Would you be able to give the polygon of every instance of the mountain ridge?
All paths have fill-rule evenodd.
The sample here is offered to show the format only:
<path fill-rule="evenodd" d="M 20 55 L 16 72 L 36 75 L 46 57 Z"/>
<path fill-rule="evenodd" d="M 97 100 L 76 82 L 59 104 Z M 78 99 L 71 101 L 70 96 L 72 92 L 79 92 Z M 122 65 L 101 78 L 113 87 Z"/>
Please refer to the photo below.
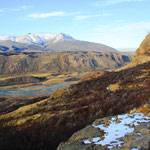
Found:
<path fill-rule="evenodd" d="M 56 52 L 61 51 L 88 51 L 107 52 L 119 52 L 113 48 L 103 44 L 77 40 L 75 39 L 71 36 L 67 34 L 61 33 L 57 34 L 47 33 L 29 33 L 24 35 L 18 36 L 4 36 L 0 35 L 0 50 L 3 51 L 3 46 L 7 47 L 6 48 L 6 51 L 16 51 L 16 49 L 12 49 L 8 47 L 14 47 L 12 46 L 17 45 L 17 49 L 21 51 L 29 51 L 33 50 L 36 51 L 37 47 L 39 47 L 38 50 L 46 52 L 50 52 L 52 51 Z M 36 48 L 30 49 L 31 46 L 37 46 Z M 24 45 L 24 49 L 23 50 L 21 49 Z"/>
<path fill-rule="evenodd" d="M 34 53 L 20 52 L 16 53 L 12 52 L 13 53 L 9 53 L 5 52 L 7 53 L 0 53 L 0 75 L 2 76 L 6 76 L 29 73 L 48 73 L 52 72 L 56 73 L 71 72 L 87 72 L 91 71 L 98 70 L 112 69 L 117 68 L 130 62 L 131 61 L 131 57 L 124 55 L 111 52 L 103 53 L 105 52 L 68 52 L 48 53 Z"/>
<path fill-rule="evenodd" d="M 14 42 L 24 43 L 31 44 L 37 44 L 42 45 L 44 44 L 46 40 L 53 40 L 54 42 L 58 42 L 60 40 L 74 40 L 71 36 L 63 33 L 56 34 L 48 33 L 30 33 L 26 34 L 18 36 L 7 36 L 3 35 L 5 36 L 1 35 L 0 38 L 0 40 L 6 40 Z"/>

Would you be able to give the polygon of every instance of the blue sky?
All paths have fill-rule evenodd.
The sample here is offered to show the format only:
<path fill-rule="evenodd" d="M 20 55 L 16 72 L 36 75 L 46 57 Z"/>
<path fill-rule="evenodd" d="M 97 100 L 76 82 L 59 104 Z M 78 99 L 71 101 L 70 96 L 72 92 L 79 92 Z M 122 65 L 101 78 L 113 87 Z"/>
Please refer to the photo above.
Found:
<path fill-rule="evenodd" d="M 28 33 L 39 33 L 43 32 L 58 33 L 62 32 L 70 35 L 76 39 L 88 41 L 105 44 L 113 47 L 122 49 L 137 48 L 143 39 L 150 31 L 150 0 L 0 0 L 0 35 L 20 35 Z"/>

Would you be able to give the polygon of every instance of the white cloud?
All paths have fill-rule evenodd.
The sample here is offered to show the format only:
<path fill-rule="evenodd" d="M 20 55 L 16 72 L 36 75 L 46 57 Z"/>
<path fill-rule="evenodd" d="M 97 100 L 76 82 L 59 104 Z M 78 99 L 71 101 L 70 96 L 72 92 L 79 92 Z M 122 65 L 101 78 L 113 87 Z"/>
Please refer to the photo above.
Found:
<path fill-rule="evenodd" d="M 92 29 L 80 37 L 80 39 L 85 39 L 85 40 L 94 42 L 101 43 L 108 45 L 115 48 L 138 48 L 140 44 L 143 40 L 145 36 L 149 33 L 150 33 L 150 22 L 140 22 L 136 23 L 133 23 L 121 25 L 100 25 Z"/>
<path fill-rule="evenodd" d="M 0 8 L 0 12 L 4 12 L 2 13 L 7 12 L 15 12 L 25 10 L 30 8 L 32 7 L 28 5 L 24 5 L 16 8 Z"/>
<path fill-rule="evenodd" d="M 93 2 L 92 5 L 95 6 L 105 6 L 114 5 L 122 3 L 124 3 L 127 2 L 125 3 L 129 2 L 127 3 L 132 2 L 141 2 L 145 0 L 99 0 L 101 1 Z"/>
<path fill-rule="evenodd" d="M 98 17 L 105 16 L 110 16 L 112 14 L 103 13 L 102 14 L 96 15 L 82 15 L 76 16 L 74 20 L 84 20 L 85 19 Z"/>
<path fill-rule="evenodd" d="M 61 16 L 65 14 L 64 12 L 60 11 L 58 12 L 44 13 L 37 13 L 29 14 L 28 17 L 33 18 L 44 18 L 57 16 Z"/>
<path fill-rule="evenodd" d="M 77 12 L 67 13 L 60 11 L 56 12 L 44 13 L 33 13 L 28 15 L 29 18 L 46 18 L 51 17 L 64 16 L 72 16 L 80 14 L 82 12 Z"/>
<path fill-rule="evenodd" d="M 25 5 L 21 6 L 17 8 L 10 9 L 10 11 L 18 11 L 25 10 L 30 8 L 32 7 L 28 5 Z"/>

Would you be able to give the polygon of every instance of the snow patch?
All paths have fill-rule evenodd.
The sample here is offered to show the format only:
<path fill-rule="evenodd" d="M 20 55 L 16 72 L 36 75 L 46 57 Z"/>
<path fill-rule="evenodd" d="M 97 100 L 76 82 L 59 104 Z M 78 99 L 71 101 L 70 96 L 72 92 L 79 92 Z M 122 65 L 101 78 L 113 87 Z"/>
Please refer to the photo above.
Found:
<path fill-rule="evenodd" d="M 133 113 L 135 114 L 130 114 L 118 115 L 118 117 L 117 118 L 113 117 L 111 119 L 108 127 L 105 126 L 105 124 L 96 125 L 93 125 L 93 127 L 98 128 L 104 131 L 105 132 L 104 136 L 101 141 L 101 137 L 97 137 L 92 139 L 91 141 L 87 139 L 82 141 L 86 144 L 92 143 L 91 142 L 95 144 L 99 144 L 103 146 L 109 145 L 108 146 L 108 148 L 111 149 L 116 146 L 121 147 L 121 145 L 125 142 L 118 140 L 118 139 L 125 136 L 128 133 L 132 133 L 134 130 L 134 126 L 137 126 L 139 123 L 150 122 L 150 117 L 147 117 L 145 114 L 141 113 Z M 121 121 L 117 122 L 118 118 Z M 139 132 L 138 135 L 141 135 Z M 135 150 L 137 149 L 132 149 Z"/>

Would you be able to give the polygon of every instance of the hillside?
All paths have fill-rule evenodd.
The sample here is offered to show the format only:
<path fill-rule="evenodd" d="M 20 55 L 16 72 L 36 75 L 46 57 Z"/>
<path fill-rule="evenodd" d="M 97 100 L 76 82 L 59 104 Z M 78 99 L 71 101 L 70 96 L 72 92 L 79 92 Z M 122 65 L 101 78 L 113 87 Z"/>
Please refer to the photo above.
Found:
<path fill-rule="evenodd" d="M 13 53 L 0 53 L 0 75 L 2 76 L 6 76 L 22 74 L 23 75 L 27 73 L 54 73 L 75 72 L 87 72 L 91 71 L 98 70 L 112 69 L 117 68 L 130 62 L 132 57 L 124 55 L 111 52 L 103 53 L 105 52 L 69 52 L 49 53 L 24 53 L 20 52 L 20 53 L 11 52 Z"/>
<path fill-rule="evenodd" d="M 135 54 L 134 58 L 139 57 L 145 55 L 146 55 L 150 56 L 150 34 L 148 34 L 140 45 L 140 46 L 137 50 Z"/>
<path fill-rule="evenodd" d="M 146 62 L 150 61 L 150 34 L 148 34 L 142 42 L 139 47 L 136 51 L 134 56 L 132 62 L 125 66 L 119 69 L 120 70 L 133 67 Z"/>
<path fill-rule="evenodd" d="M 148 105 L 150 97 L 150 61 L 147 61 L 138 65 L 117 71 L 111 71 L 95 72 L 87 74 L 81 78 L 81 79 L 78 83 L 71 85 L 67 88 L 62 88 L 57 90 L 51 95 L 47 98 L 44 98 L 39 101 L 19 108 L 9 110 L 13 110 L 8 113 L 4 112 L 0 117 L 0 147 L 3 147 L 3 149 L 24 149 L 28 150 L 32 149 L 41 150 L 39 149 L 46 150 L 50 149 L 55 150 L 59 143 L 65 141 L 75 132 L 90 124 L 97 119 L 120 114 L 127 113 L 136 108 L 137 109 L 142 106 L 143 106 L 142 112 L 146 111 L 146 108 L 149 109 L 149 105 Z M 77 142 L 76 149 L 78 149 L 78 138 L 73 140 Z M 0 107 L 6 107 L 2 101 Z M 147 104 L 147 107 L 144 107 L 144 104 Z M 103 132 L 97 134 L 103 135 Z"/>

